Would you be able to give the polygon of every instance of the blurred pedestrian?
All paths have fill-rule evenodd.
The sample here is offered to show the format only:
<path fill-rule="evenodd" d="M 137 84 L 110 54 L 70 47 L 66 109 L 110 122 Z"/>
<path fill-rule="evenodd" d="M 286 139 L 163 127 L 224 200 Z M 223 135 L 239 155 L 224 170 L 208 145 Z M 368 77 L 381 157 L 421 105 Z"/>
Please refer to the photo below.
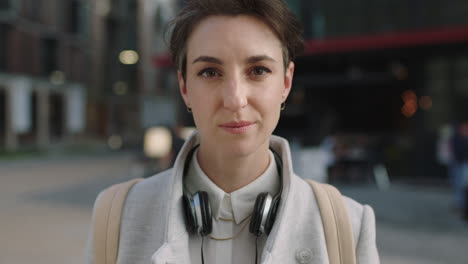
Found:
<path fill-rule="evenodd" d="M 184 141 L 182 138 L 182 132 L 183 126 L 178 123 L 171 127 L 170 128 L 171 133 L 172 137 L 172 140 L 171 151 L 169 155 L 170 159 L 170 167 L 172 167 L 176 161 L 177 155 L 182 148 Z"/>
<path fill-rule="evenodd" d="M 451 147 L 453 152 L 454 164 L 454 180 L 456 200 L 456 206 L 463 212 L 464 218 L 468 220 L 468 153 L 468 121 L 461 121 L 457 126 L 454 133 L 451 143 Z"/>
<path fill-rule="evenodd" d="M 180 90 L 188 112 L 192 113 L 198 131 L 187 140 L 180 151 L 173 168 L 137 183 L 130 191 L 123 209 L 118 258 L 118 263 L 193 263 L 256 263 L 260 259 L 262 264 L 293 263 L 330 263 L 349 256 L 350 263 L 378 264 L 379 260 L 375 238 L 375 218 L 372 208 L 340 195 L 334 196 L 311 188 L 305 180 L 294 174 L 288 141 L 272 135 L 292 86 L 295 56 L 302 48 L 301 26 L 283 0 L 189 0 L 174 21 L 170 47 L 177 70 Z M 322 222 L 318 196 L 325 199 L 342 201 L 341 217 L 334 217 Z M 325 237 L 327 228 L 349 218 L 349 222 L 339 227 L 349 231 Z M 92 263 L 93 245 L 89 242 L 87 263 Z M 350 238 L 346 245 L 335 246 L 346 237 Z M 327 254 L 345 250 L 346 254 Z"/>
<path fill-rule="evenodd" d="M 457 213 L 461 211 L 463 207 L 463 193 L 461 181 L 461 176 L 458 162 L 455 161 L 453 147 L 455 141 L 459 141 L 459 133 L 457 130 L 458 126 L 457 122 L 453 124 L 446 124 L 440 128 L 439 133 L 437 144 L 437 159 L 439 163 L 446 166 L 448 171 L 449 181 L 453 189 L 453 208 Z"/>

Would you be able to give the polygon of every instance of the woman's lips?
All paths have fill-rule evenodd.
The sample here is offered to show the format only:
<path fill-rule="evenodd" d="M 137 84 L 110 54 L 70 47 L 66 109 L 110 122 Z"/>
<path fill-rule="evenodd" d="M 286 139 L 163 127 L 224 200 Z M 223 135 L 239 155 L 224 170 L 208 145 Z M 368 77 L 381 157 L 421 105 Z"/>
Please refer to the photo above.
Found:
<path fill-rule="evenodd" d="M 246 133 L 255 123 L 256 122 L 244 121 L 241 121 L 237 122 L 229 122 L 221 124 L 220 127 L 224 129 L 226 131 L 233 134 L 239 134 Z"/>

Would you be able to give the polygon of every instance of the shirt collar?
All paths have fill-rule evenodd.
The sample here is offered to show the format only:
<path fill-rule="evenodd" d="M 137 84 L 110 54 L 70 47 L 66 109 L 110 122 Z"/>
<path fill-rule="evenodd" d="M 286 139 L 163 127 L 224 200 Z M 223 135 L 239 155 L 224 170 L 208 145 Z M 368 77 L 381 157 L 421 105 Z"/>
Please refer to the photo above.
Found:
<path fill-rule="evenodd" d="M 213 217 L 218 220 L 221 218 L 232 218 L 238 224 L 251 215 L 254 207 L 255 201 L 259 193 L 267 192 L 274 196 L 279 192 L 280 188 L 279 178 L 275 160 L 272 152 L 269 150 L 270 160 L 269 165 L 263 174 L 247 185 L 229 194 L 225 192 L 209 179 L 207 175 L 202 170 L 199 165 L 197 158 L 197 151 L 192 155 L 194 156 L 190 165 L 185 182 L 188 191 L 193 194 L 198 191 L 204 191 L 208 193 L 211 208 Z"/>

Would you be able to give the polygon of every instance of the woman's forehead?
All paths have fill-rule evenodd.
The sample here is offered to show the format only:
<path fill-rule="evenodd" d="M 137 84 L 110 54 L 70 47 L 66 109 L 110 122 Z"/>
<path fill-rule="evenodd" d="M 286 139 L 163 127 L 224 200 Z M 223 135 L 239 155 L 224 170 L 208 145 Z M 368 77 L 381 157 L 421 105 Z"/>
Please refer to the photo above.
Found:
<path fill-rule="evenodd" d="M 187 55 L 188 63 L 195 58 L 200 56 L 223 57 L 235 55 L 244 59 L 254 56 L 261 56 L 265 55 L 270 57 L 277 61 L 281 61 L 282 55 L 282 50 L 281 43 L 271 29 L 262 21 L 253 16 L 240 15 L 236 16 L 209 16 L 198 23 L 194 28 L 187 42 Z"/>

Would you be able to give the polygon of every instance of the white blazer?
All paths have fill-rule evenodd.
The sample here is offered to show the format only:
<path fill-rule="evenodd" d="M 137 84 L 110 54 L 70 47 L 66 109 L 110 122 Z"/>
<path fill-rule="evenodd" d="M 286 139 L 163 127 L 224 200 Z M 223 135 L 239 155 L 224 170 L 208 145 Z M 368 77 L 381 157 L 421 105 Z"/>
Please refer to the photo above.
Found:
<path fill-rule="evenodd" d="M 182 184 L 184 163 L 188 153 L 198 142 L 198 137 L 195 133 L 184 145 L 178 156 L 173 169 L 168 170 L 146 179 L 135 185 L 129 193 L 124 208 L 122 218 L 118 260 L 118 264 L 167 264 L 171 263 L 184 264 L 190 264 L 189 237 L 184 224 L 182 201 Z M 288 142 L 284 139 L 273 135 L 270 140 L 270 146 L 281 156 L 283 163 L 283 191 L 278 213 L 272 230 L 266 241 L 260 260 L 261 264 L 291 264 L 296 263 L 305 264 L 309 263 L 320 264 L 329 264 L 321 217 L 313 192 L 308 183 L 294 174 Z M 379 259 L 375 237 L 375 218 L 372 208 L 366 205 L 362 205 L 347 197 L 344 197 L 353 229 L 357 260 L 357 264 L 379 264 Z M 93 263 L 92 239 L 90 235 L 87 248 L 85 263 Z"/>

